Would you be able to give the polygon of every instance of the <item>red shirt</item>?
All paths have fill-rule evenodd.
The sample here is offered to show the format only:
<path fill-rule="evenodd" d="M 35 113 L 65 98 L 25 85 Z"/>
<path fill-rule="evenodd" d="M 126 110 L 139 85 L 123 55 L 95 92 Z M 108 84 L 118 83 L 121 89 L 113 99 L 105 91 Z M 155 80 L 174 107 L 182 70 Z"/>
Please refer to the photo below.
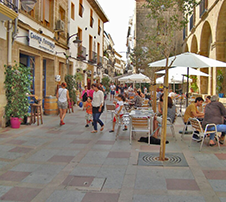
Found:
<path fill-rule="evenodd" d="M 91 114 L 92 114 L 92 103 L 89 103 L 87 101 L 85 106 L 86 108 L 86 113 Z"/>

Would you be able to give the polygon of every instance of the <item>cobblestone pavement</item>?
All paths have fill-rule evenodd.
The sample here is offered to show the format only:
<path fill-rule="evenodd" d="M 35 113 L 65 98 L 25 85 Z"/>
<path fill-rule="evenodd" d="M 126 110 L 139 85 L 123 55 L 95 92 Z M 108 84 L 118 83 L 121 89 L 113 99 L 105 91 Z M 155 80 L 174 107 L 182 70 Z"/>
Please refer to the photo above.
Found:
<path fill-rule="evenodd" d="M 168 129 L 167 138 L 169 142 L 166 147 L 166 155 L 174 154 L 171 165 L 148 165 L 159 154 L 160 145 L 148 145 L 137 141 L 138 137 L 146 135 L 138 133 L 130 146 L 128 131 L 121 131 L 117 141 L 114 133 L 108 133 L 112 126 L 110 113 L 105 111 L 101 117 L 105 124 L 104 130 L 95 134 L 91 133 L 92 127 L 85 128 L 85 112 L 75 106 L 75 112 L 66 115 L 65 126 L 59 126 L 59 116 L 44 116 L 44 124 L 39 126 L 35 125 L 23 125 L 18 129 L 5 128 L 0 130 L 0 201 L 62 202 L 183 202 L 226 202 L 226 149 L 223 145 L 219 151 L 217 146 L 210 147 L 205 143 L 201 152 L 199 152 L 199 143 L 191 141 L 191 136 L 187 135 L 182 142 L 178 132 L 183 126 L 181 118 L 177 118 L 175 125 L 177 142 Z M 185 157 L 183 165 L 179 164 L 181 157 Z"/>

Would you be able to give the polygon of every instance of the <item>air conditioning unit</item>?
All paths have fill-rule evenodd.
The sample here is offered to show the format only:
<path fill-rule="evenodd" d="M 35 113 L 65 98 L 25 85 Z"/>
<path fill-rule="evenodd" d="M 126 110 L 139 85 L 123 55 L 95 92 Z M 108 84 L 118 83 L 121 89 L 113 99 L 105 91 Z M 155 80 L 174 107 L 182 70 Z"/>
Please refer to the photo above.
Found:
<path fill-rule="evenodd" d="M 56 30 L 64 31 L 64 21 L 60 20 L 58 20 L 56 26 Z"/>

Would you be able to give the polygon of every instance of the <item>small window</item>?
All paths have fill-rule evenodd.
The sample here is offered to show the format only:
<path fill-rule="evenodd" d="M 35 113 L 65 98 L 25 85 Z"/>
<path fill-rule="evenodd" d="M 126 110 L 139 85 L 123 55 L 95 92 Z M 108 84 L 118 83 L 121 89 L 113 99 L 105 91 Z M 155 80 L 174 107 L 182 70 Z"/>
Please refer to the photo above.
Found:
<path fill-rule="evenodd" d="M 65 11 L 60 5 L 59 13 L 59 17 L 63 22 L 65 19 Z"/>
<path fill-rule="evenodd" d="M 99 36 L 101 32 L 100 19 L 98 19 L 98 34 Z"/>
<path fill-rule="evenodd" d="M 83 4 L 83 0 L 79 0 L 79 16 L 82 17 L 83 17 L 83 13 L 84 9 Z"/>
<path fill-rule="evenodd" d="M 50 0 L 41 0 L 41 21 L 45 26 L 50 27 L 50 24 L 52 20 L 51 19 L 53 13 L 52 8 L 52 1 Z"/>
<path fill-rule="evenodd" d="M 73 3 L 71 1 L 71 19 L 75 20 L 74 19 L 75 13 L 74 14 L 75 8 L 75 7 Z"/>
<path fill-rule="evenodd" d="M 93 15 L 93 11 L 94 10 L 90 9 L 90 27 L 93 27 L 94 21 Z"/>

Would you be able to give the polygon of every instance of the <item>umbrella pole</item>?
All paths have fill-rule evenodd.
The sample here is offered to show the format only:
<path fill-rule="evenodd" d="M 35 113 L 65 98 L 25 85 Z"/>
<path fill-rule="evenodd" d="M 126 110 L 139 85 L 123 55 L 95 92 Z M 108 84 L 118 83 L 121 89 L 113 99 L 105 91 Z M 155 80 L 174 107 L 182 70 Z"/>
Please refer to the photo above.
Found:
<path fill-rule="evenodd" d="M 187 67 L 187 88 L 186 101 L 186 107 L 188 107 L 188 99 L 189 85 L 189 67 Z"/>

